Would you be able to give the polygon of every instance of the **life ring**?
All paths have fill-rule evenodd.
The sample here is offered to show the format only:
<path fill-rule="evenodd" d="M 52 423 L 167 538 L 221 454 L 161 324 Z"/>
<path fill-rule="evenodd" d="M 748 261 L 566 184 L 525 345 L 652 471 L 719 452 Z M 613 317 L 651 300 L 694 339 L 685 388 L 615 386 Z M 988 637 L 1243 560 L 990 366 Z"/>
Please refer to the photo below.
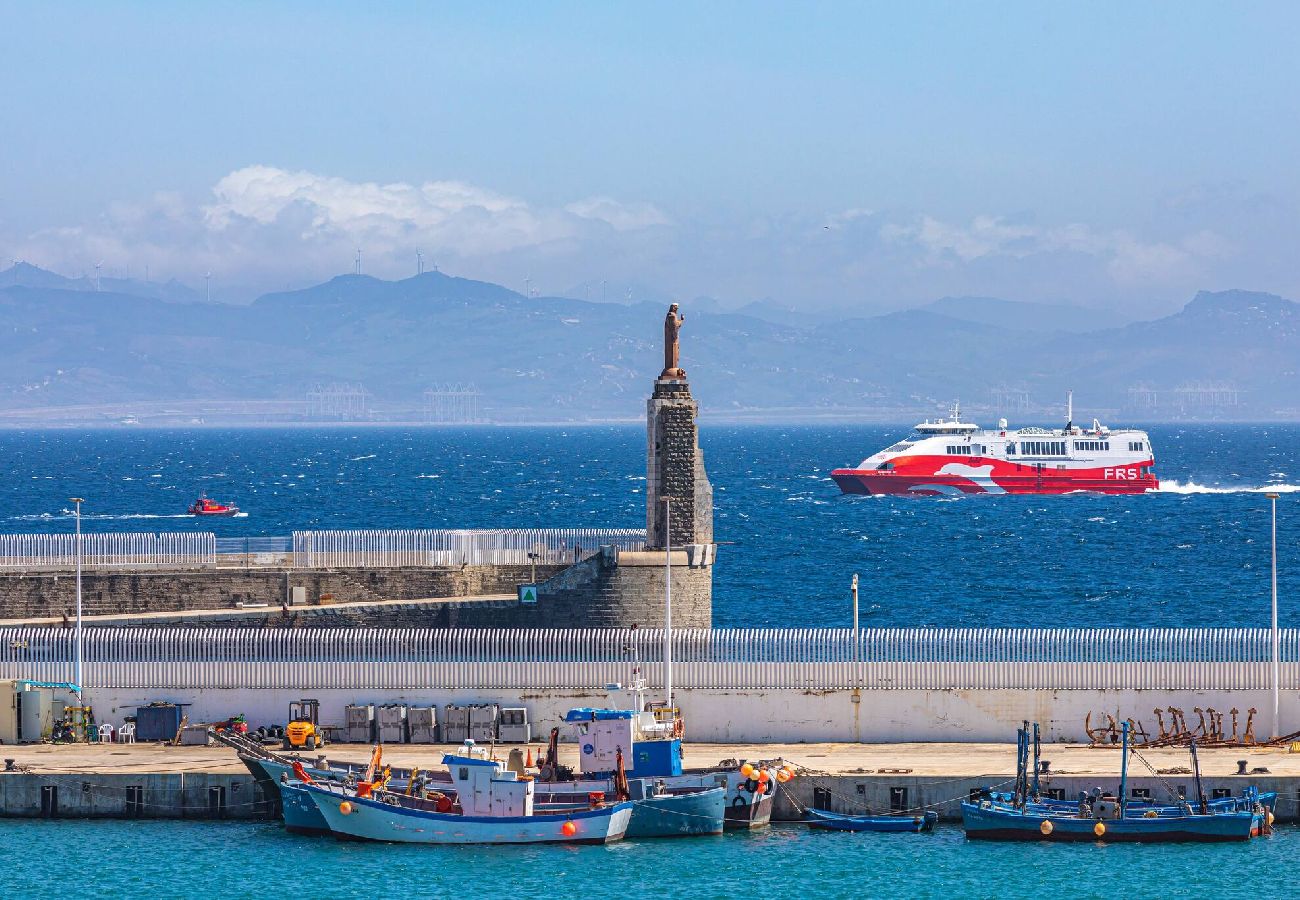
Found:
<path fill-rule="evenodd" d="M 733 799 L 731 806 L 736 807 L 741 807 L 749 805 L 748 801 L 742 796 L 738 796 Z"/>
<path fill-rule="evenodd" d="M 746 791 L 750 793 L 755 793 L 757 790 L 758 783 L 755 779 L 751 778 L 745 781 L 742 787 Z"/>

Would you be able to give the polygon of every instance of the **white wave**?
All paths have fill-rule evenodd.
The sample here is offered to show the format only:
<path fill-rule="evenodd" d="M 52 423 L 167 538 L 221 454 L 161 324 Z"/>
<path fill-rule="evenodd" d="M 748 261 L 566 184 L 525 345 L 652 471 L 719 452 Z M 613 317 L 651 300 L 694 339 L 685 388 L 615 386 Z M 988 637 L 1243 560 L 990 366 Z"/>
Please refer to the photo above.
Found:
<path fill-rule="evenodd" d="M 361 461 L 376 458 L 376 454 L 369 454 L 356 457 L 350 458 L 350 461 Z"/>
<path fill-rule="evenodd" d="M 1300 492 L 1300 485 L 1286 484 L 1273 484 L 1261 486 L 1242 485 L 1232 486 L 1210 486 L 1202 485 L 1193 481 L 1183 482 L 1175 480 L 1161 481 L 1159 488 L 1154 492 L 1181 494 L 1225 494 L 1248 493 L 1295 493 Z"/>
<path fill-rule="evenodd" d="M 95 514 L 83 513 L 82 520 L 99 520 L 103 521 L 145 519 L 159 519 L 192 518 L 188 513 L 172 514 L 122 514 L 118 515 L 106 514 Z M 21 515 L 8 517 L 10 521 L 48 521 L 60 519 L 75 519 L 75 512 L 68 510 L 64 510 L 57 514 L 46 513 Z"/>

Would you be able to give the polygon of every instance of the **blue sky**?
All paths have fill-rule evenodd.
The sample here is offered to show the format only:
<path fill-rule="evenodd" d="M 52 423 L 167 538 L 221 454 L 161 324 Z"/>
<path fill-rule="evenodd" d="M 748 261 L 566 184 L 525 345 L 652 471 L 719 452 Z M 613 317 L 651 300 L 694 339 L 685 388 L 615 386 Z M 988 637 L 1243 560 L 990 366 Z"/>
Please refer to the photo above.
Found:
<path fill-rule="evenodd" d="M 103 259 L 106 269 L 197 281 L 208 268 L 232 292 L 300 284 L 348 270 L 358 245 L 367 271 L 392 277 L 412 272 L 417 247 L 451 271 L 559 293 L 604 280 L 636 295 L 712 296 L 732 306 L 763 297 L 800 308 L 869 311 L 913 305 L 947 294 L 990 294 L 1154 315 L 1175 308 L 1198 289 L 1253 288 L 1300 296 L 1290 250 L 1300 242 L 1297 4 L 847 4 L 182 4 L 0 5 L 10 39 L 0 57 L 0 253 L 77 274 Z"/>

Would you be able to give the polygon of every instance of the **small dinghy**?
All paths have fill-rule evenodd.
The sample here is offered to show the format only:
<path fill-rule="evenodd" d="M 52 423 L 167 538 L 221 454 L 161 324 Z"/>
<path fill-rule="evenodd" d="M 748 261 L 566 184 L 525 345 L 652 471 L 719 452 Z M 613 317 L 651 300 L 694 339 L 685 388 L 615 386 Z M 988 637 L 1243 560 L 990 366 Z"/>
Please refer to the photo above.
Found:
<path fill-rule="evenodd" d="M 922 814 L 914 816 L 897 815 L 890 816 L 847 815 L 811 808 L 806 811 L 807 815 L 805 822 L 809 827 L 827 830 L 855 832 L 916 833 L 932 831 L 938 821 L 938 814 L 933 811 L 926 811 Z"/>

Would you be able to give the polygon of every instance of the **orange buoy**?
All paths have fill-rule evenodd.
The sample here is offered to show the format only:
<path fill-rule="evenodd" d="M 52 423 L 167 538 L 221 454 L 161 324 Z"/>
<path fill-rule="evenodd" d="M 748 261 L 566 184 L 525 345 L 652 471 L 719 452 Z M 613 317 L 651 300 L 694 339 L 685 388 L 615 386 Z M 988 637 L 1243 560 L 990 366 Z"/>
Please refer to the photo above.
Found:
<path fill-rule="evenodd" d="M 1051 835 L 1054 827 L 1050 820 L 1044 820 L 1040 825 L 1040 832 L 1045 836 Z"/>
<path fill-rule="evenodd" d="M 747 779 L 753 777 L 755 770 L 751 764 L 745 763 L 740 768 L 740 773 Z"/>
<path fill-rule="evenodd" d="M 776 777 L 777 781 L 781 783 L 788 781 L 790 776 L 786 770 L 783 768 L 777 770 Z"/>
<path fill-rule="evenodd" d="M 576 824 L 572 821 L 566 821 L 561 827 L 562 834 L 567 837 L 571 837 L 575 835 L 577 830 Z"/>
<path fill-rule="evenodd" d="M 765 784 L 770 780 L 771 776 L 767 770 L 761 770 L 758 774 L 757 779 L 761 784 Z"/>
<path fill-rule="evenodd" d="M 353 807 L 351 803 L 345 800 L 339 805 L 339 812 L 343 815 L 350 815 L 353 811 Z"/>
<path fill-rule="evenodd" d="M 1094 834 L 1100 838 L 1106 833 L 1106 825 L 1102 822 L 1097 822 L 1094 827 Z"/>

